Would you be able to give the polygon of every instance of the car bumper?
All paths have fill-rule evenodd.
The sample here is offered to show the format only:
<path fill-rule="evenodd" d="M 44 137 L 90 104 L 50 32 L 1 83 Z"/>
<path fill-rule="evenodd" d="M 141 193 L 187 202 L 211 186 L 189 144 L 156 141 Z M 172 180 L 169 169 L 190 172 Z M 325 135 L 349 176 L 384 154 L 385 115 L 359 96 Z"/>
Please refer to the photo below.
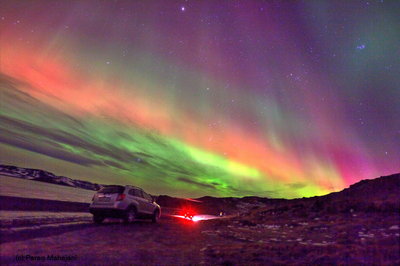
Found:
<path fill-rule="evenodd" d="M 126 212 L 122 209 L 104 208 L 89 207 L 89 212 L 95 215 L 106 217 L 110 217 L 119 218 L 124 217 Z"/>

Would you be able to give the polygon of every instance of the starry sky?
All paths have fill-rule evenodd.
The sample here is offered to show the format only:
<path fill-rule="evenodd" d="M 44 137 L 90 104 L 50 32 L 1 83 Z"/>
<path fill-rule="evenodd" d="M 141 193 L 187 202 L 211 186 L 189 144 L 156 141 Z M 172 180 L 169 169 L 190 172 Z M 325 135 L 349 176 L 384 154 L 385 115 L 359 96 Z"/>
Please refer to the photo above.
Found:
<path fill-rule="evenodd" d="M 0 0 L 0 158 L 2 163 L 51 171 L 58 175 L 105 184 L 134 184 L 153 194 L 195 197 L 207 195 L 216 196 L 255 196 L 290 198 L 314 196 L 340 190 L 360 180 L 400 172 L 400 2 L 383 0 L 357 1 L 183 1 L 10 1 Z"/>

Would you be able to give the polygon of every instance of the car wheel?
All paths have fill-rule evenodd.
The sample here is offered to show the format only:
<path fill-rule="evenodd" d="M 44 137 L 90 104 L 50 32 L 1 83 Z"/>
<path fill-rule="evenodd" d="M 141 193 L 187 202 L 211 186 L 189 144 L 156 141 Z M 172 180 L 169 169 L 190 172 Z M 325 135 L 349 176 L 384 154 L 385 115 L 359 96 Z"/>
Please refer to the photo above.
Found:
<path fill-rule="evenodd" d="M 103 222 L 105 218 L 101 216 L 97 215 L 94 215 L 93 218 L 93 222 L 97 224 L 101 224 Z"/>
<path fill-rule="evenodd" d="M 157 223 L 160 217 L 159 216 L 159 211 L 157 210 L 155 210 L 152 217 L 152 221 L 153 223 Z"/>
<path fill-rule="evenodd" d="M 126 212 L 124 220 L 125 223 L 131 223 L 135 221 L 136 217 L 136 213 L 135 209 L 131 208 Z"/>

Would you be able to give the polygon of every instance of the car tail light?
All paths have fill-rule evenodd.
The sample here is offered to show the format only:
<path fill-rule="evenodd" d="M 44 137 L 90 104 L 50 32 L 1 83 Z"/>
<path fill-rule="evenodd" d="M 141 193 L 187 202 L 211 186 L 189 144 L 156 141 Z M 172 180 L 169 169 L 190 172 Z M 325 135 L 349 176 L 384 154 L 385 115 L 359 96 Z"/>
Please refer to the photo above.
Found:
<path fill-rule="evenodd" d="M 124 200 L 126 195 L 124 194 L 119 194 L 116 199 L 116 201 L 120 201 Z"/>

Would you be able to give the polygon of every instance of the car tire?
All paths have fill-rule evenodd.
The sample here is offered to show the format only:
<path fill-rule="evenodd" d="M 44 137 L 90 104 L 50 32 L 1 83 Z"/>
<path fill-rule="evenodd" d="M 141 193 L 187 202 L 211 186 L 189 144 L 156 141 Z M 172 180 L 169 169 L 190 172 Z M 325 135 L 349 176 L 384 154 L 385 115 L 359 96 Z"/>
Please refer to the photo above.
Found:
<path fill-rule="evenodd" d="M 97 224 L 101 224 L 103 222 L 105 218 L 101 216 L 97 215 L 94 215 L 93 218 L 93 222 Z"/>
<path fill-rule="evenodd" d="M 135 221 L 136 217 L 136 210 L 133 208 L 129 208 L 126 213 L 124 218 L 124 222 L 128 224 L 129 223 L 131 223 Z"/>
<path fill-rule="evenodd" d="M 153 223 L 157 223 L 159 221 L 160 215 L 159 210 L 155 210 L 152 217 L 152 221 Z"/>

